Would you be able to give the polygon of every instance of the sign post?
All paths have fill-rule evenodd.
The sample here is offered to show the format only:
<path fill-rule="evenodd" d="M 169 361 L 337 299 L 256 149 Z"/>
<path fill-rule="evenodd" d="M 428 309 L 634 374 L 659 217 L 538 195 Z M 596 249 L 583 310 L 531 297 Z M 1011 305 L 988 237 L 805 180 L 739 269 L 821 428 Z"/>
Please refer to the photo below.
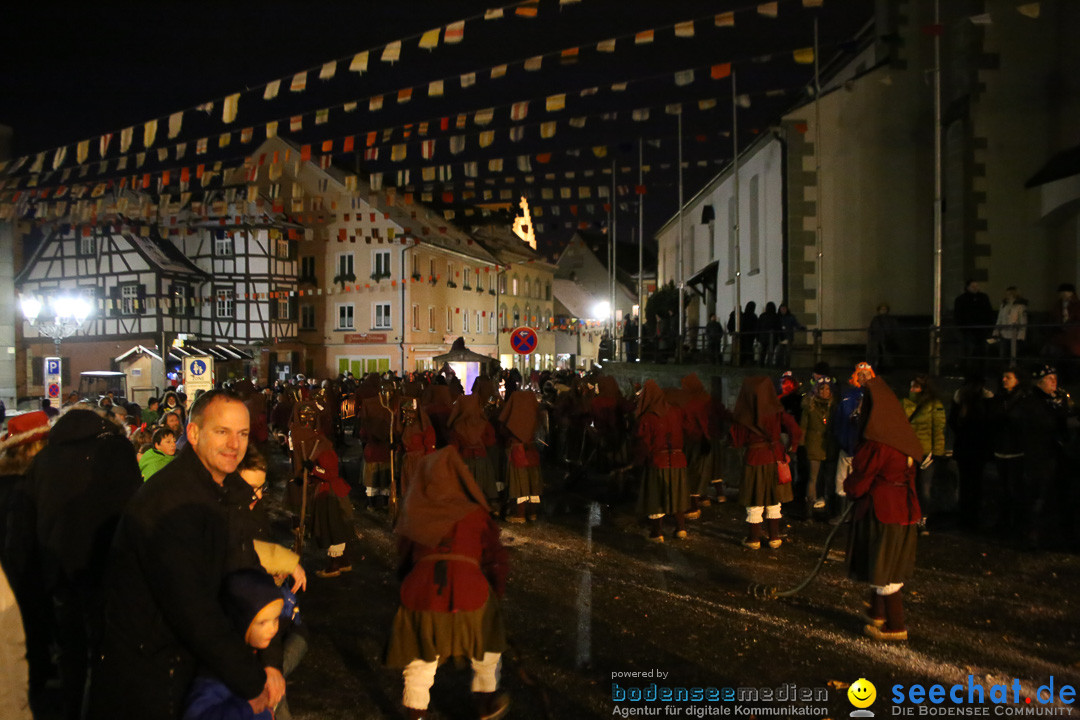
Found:
<path fill-rule="evenodd" d="M 60 357 L 46 357 L 44 360 L 44 394 L 45 398 L 53 401 L 53 406 L 58 407 L 61 396 L 62 374 L 62 361 Z"/>
<path fill-rule="evenodd" d="M 214 362 L 212 357 L 193 357 L 185 358 L 183 364 L 185 393 L 193 400 L 198 390 L 209 391 L 213 389 L 213 366 Z"/>

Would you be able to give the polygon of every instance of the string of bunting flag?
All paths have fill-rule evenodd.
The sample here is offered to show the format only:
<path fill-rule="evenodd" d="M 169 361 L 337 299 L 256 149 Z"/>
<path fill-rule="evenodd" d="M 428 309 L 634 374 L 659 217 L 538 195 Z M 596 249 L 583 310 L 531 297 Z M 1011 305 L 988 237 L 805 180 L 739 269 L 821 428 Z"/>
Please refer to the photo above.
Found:
<path fill-rule="evenodd" d="M 336 106 L 276 119 L 266 123 L 263 127 L 269 138 L 276 134 L 280 125 L 287 121 L 291 132 L 300 132 L 307 116 L 314 116 L 317 125 L 328 121 L 331 108 L 351 113 L 359 108 L 361 100 L 357 99 Z M 579 57 L 580 48 L 573 47 L 482 69 L 493 77 L 502 77 L 508 68 L 519 66 L 531 72 L 541 69 L 543 57 L 556 56 L 562 59 Z M 105 161 L 113 136 L 120 136 L 118 146 L 122 155 L 129 151 L 134 135 L 134 126 L 97 137 L 101 159 Z M 225 109 L 222 121 L 227 125 L 235 121 L 239 92 L 221 99 Z M 696 18 L 669 25 L 677 37 L 693 37 L 695 23 L 707 18 Z M 157 138 L 158 118 L 146 122 L 143 127 L 144 149 L 150 150 Z M 23 156 L 9 163 L 0 163 L 0 174 L 15 174 L 30 160 L 30 156 Z M 183 111 L 168 116 L 169 140 L 178 137 L 181 131 Z M 736 10 L 712 16 L 716 27 L 733 28 Z M 88 158 L 90 139 L 76 143 L 75 161 L 81 166 Z M 750 6 L 759 15 L 776 18 L 778 2 Z M 31 174 L 43 171 L 49 151 L 42 151 L 36 155 L 28 170 Z M 60 169 L 67 157 L 68 145 L 53 150 L 52 170 Z M 650 43 L 655 36 L 655 29 L 633 33 L 634 46 Z M 813 62 L 812 48 L 790 50 L 796 62 Z M 597 52 L 614 52 L 616 41 L 631 37 L 626 35 L 597 43 Z M 369 112 L 382 108 L 384 93 L 366 98 Z M 553 112 L 565 98 L 564 93 L 545 98 L 546 109 Z M 205 137 L 194 141 L 196 154 L 205 154 L 212 138 Z M 309 70 L 293 76 L 292 90 L 299 92 L 306 86 L 306 81 L 296 79 L 306 76 Z M 370 50 L 355 55 L 349 68 L 366 69 L 366 61 L 361 62 L 356 59 L 369 56 Z M 231 145 L 232 131 L 220 134 L 216 141 L 219 149 Z M 429 91 L 436 88 L 441 95 L 450 77 L 430 81 Z M 412 88 L 399 88 L 394 94 L 401 103 L 411 98 Z M 241 144 L 253 140 L 254 127 L 239 130 Z M 337 72 L 329 69 L 338 60 L 321 66 L 320 74 L 327 81 Z M 204 112 L 212 112 L 215 101 L 209 101 L 193 109 Z M 689 77 L 685 69 L 676 73 L 676 83 L 685 84 Z M 173 148 L 181 157 L 188 143 L 177 143 Z M 163 161 L 162 150 L 167 158 L 169 147 L 158 148 L 159 160 Z M 268 92 L 270 87 L 277 80 L 268 85 L 264 97 L 271 99 L 277 94 Z M 384 46 L 384 53 L 396 44 L 400 47 L 401 39 Z M 462 90 L 475 84 L 465 79 L 461 84 Z M 459 78 L 475 77 L 478 71 L 462 74 Z M 802 0 L 803 5 L 813 7 L 821 4 Z M 509 6 L 517 9 L 530 3 L 524 2 Z M 464 28 L 464 20 L 453 24 Z"/>

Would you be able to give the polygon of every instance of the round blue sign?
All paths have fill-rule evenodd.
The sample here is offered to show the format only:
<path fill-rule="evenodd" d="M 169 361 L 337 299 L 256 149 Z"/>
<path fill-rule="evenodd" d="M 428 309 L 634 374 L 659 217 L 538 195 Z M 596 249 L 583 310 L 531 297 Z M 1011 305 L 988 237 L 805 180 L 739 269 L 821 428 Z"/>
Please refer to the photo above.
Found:
<path fill-rule="evenodd" d="M 536 333 L 532 328 L 522 327 L 512 331 L 511 336 L 511 345 L 513 350 L 518 354 L 526 355 L 530 354 L 536 350 L 538 343 L 538 339 Z"/>
<path fill-rule="evenodd" d="M 201 360 L 196 360 L 191 363 L 190 369 L 191 373 L 195 376 L 199 376 L 203 375 L 207 371 L 207 367 L 205 362 Z"/>

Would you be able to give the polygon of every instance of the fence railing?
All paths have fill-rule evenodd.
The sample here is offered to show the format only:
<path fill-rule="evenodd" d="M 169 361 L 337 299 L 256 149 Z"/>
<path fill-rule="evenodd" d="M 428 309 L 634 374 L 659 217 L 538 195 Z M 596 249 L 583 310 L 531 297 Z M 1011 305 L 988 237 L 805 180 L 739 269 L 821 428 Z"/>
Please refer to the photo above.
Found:
<path fill-rule="evenodd" d="M 822 361 L 841 366 L 866 361 L 883 371 L 905 370 L 963 374 L 967 370 L 993 372 L 1015 365 L 1023 367 L 1040 362 L 1050 362 L 1065 372 L 1071 368 L 1080 369 L 1080 326 L 1076 325 L 1046 324 L 1029 324 L 1021 326 L 963 326 L 895 325 L 884 329 L 842 328 L 749 331 L 736 334 L 706 326 L 691 327 L 681 335 L 663 334 L 645 335 L 640 344 L 636 336 L 617 338 L 611 347 L 612 360 L 627 362 L 710 364 L 788 369 L 806 369 Z"/>

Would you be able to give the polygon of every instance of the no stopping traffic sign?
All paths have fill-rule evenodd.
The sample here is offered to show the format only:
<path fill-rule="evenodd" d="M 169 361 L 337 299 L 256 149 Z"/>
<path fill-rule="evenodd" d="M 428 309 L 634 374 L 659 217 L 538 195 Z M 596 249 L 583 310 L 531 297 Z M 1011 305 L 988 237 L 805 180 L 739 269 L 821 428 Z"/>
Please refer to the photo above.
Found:
<path fill-rule="evenodd" d="M 533 353 L 536 349 L 538 344 L 538 339 L 536 333 L 533 329 L 526 327 L 520 327 L 514 329 L 511 333 L 511 347 L 517 354 L 526 355 Z"/>

